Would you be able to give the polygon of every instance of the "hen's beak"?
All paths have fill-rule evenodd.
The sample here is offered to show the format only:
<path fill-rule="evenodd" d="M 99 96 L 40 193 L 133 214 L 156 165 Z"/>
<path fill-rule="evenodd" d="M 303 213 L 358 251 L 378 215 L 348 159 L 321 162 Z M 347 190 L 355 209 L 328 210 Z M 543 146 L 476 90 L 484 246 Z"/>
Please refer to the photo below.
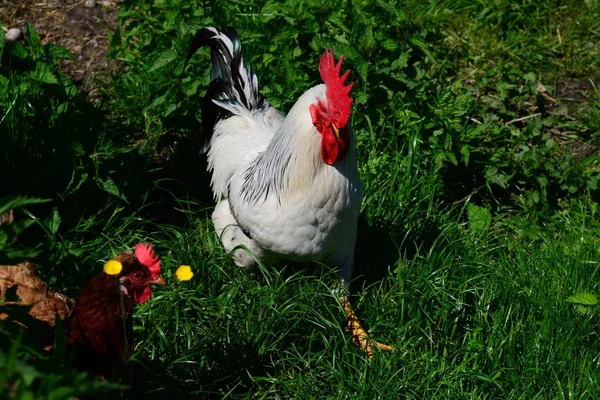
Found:
<path fill-rule="evenodd" d="M 338 128 L 334 125 L 332 123 L 333 128 L 336 138 L 340 139 L 339 138 L 339 132 Z"/>
<path fill-rule="evenodd" d="M 149 283 L 151 285 L 166 285 L 166 281 L 160 276 L 153 280 L 150 280 Z"/>

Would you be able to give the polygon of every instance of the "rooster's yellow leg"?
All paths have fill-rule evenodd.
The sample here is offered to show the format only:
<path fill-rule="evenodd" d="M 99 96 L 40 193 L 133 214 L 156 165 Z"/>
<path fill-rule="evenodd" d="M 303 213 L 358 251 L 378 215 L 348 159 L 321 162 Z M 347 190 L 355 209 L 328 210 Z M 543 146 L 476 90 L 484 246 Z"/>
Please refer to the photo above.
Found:
<path fill-rule="evenodd" d="M 366 352 L 370 359 L 373 355 L 373 346 L 377 347 L 382 351 L 393 351 L 393 347 L 380 343 L 369 338 L 369 336 L 356 314 L 348 298 L 344 296 L 340 301 L 343 308 L 348 319 L 348 323 L 346 330 L 353 334 L 353 340 L 358 344 L 361 349 Z"/>

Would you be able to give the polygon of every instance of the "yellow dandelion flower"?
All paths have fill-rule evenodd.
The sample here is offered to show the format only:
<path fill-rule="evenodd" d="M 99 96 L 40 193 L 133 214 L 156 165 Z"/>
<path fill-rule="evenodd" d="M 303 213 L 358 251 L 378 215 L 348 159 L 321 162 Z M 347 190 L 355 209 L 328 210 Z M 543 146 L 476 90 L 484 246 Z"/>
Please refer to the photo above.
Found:
<path fill-rule="evenodd" d="M 193 276 L 194 275 L 189 265 L 180 265 L 176 271 L 176 275 L 180 282 L 181 281 L 186 281 L 190 280 Z"/>
<path fill-rule="evenodd" d="M 109 260 L 104 266 L 104 272 L 107 274 L 112 275 L 116 275 L 120 273 L 122 269 L 122 263 L 116 260 Z"/>

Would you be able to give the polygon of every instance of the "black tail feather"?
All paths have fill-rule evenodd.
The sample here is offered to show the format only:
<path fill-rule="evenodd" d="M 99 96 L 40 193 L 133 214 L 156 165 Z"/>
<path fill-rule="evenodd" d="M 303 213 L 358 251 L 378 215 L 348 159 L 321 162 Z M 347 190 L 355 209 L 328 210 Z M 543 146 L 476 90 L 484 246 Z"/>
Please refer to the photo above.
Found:
<path fill-rule="evenodd" d="M 218 103 L 239 106 L 251 111 L 267 108 L 269 104 L 259 92 L 255 74 L 244 64 L 241 45 L 238 35 L 233 28 L 228 28 L 223 32 L 211 27 L 206 27 L 199 30 L 192 39 L 184 67 L 184 72 L 191 57 L 201 48 L 207 46 L 211 47 L 211 81 L 207 90 L 202 111 L 202 120 L 204 139 L 203 151 L 207 151 L 215 125 L 221 120 L 228 118 L 233 115 L 231 111 L 222 107 Z"/>

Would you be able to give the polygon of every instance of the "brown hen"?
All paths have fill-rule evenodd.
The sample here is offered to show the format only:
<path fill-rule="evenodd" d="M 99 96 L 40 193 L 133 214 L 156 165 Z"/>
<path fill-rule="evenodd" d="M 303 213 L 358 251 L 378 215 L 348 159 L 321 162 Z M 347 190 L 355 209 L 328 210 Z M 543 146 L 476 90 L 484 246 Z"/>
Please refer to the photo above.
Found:
<path fill-rule="evenodd" d="M 0 266 L 0 298 L 3 298 L 11 287 L 18 285 L 16 293 L 21 300 L 0 303 L 0 319 L 11 319 L 6 311 L 17 306 L 32 306 L 28 313 L 36 324 L 36 328 L 28 327 L 46 349 L 50 348 L 53 342 L 53 329 L 56 317 L 64 322 L 68 347 L 75 352 L 74 367 L 108 379 L 115 367 L 124 363 L 132 352 L 132 313 L 134 303 L 141 304 L 150 298 L 153 285 L 164 285 L 166 281 L 161 277 L 160 260 L 152 251 L 152 245 L 142 244 L 136 245 L 135 253 L 123 251 L 117 254 L 113 259 L 120 262 L 122 266 L 120 273 L 112 276 L 102 272 L 90 281 L 83 290 L 76 302 L 50 288 L 44 283 L 31 262 L 27 261 L 15 266 Z M 14 321 L 25 326 L 21 321 Z"/>

